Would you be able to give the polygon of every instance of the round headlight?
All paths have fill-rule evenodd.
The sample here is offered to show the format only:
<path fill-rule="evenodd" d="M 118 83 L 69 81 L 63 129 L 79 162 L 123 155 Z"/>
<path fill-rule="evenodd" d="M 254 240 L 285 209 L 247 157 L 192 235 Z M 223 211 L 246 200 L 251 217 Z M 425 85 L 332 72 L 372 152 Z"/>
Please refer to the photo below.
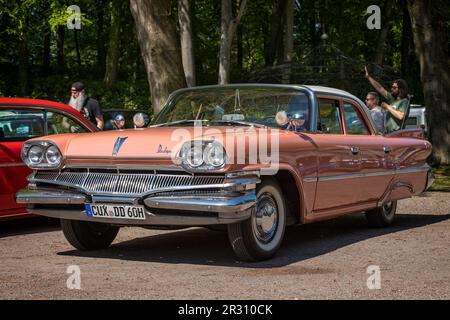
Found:
<path fill-rule="evenodd" d="M 27 157 L 30 163 L 30 164 L 35 165 L 39 164 L 42 162 L 44 155 L 44 153 L 42 147 L 41 147 L 37 145 L 33 146 L 28 150 Z"/>
<path fill-rule="evenodd" d="M 59 165 L 59 164 L 61 161 L 61 154 L 58 149 L 58 148 L 54 146 L 50 146 L 46 151 L 46 158 L 47 162 L 51 165 Z"/>
<path fill-rule="evenodd" d="M 225 156 L 224 151 L 222 146 L 217 144 L 209 144 L 205 150 L 204 157 L 204 162 L 208 165 L 210 165 L 214 167 L 221 167 L 225 162 Z"/>
<path fill-rule="evenodd" d="M 203 156 L 203 151 L 201 146 L 197 147 L 198 146 L 192 146 L 188 151 L 186 155 L 185 159 L 189 166 L 196 168 L 200 166 L 204 163 Z"/>

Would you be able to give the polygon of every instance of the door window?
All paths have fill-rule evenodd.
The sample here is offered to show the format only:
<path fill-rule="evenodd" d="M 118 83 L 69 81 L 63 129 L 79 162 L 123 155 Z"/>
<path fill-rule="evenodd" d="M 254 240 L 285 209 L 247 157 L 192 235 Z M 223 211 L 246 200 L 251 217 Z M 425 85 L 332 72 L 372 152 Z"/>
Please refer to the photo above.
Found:
<path fill-rule="evenodd" d="M 344 108 L 344 112 L 347 131 L 348 134 L 357 135 L 368 135 L 369 131 L 366 126 L 361 116 L 361 115 L 355 107 L 355 106 L 349 103 L 345 102 L 344 102 L 343 106 Z"/>
<path fill-rule="evenodd" d="M 72 119 L 62 114 L 54 112 L 47 112 L 47 116 L 48 134 L 59 134 L 66 133 L 85 132 L 89 132 L 82 126 L 76 122 Z"/>
<path fill-rule="evenodd" d="M 339 109 L 339 102 L 334 100 L 324 100 L 320 99 L 319 102 L 319 112 L 318 123 L 317 127 L 319 132 L 327 134 L 343 134 L 342 126 Z"/>

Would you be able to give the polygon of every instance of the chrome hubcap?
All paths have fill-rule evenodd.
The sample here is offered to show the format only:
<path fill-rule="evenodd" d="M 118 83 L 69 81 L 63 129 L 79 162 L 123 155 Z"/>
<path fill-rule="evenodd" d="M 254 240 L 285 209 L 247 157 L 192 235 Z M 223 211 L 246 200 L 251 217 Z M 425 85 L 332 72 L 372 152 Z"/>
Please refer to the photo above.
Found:
<path fill-rule="evenodd" d="M 267 193 L 263 193 L 258 199 L 256 210 L 252 220 L 252 224 L 254 233 L 258 240 L 264 243 L 269 243 L 274 237 L 276 233 L 278 221 L 278 211 L 276 203 L 272 196 Z"/>

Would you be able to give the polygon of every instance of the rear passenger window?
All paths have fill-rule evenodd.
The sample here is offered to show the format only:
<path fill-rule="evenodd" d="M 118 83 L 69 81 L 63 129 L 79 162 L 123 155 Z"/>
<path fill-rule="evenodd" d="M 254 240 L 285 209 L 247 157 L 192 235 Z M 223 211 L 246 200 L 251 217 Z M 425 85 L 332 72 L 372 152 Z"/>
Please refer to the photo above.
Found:
<path fill-rule="evenodd" d="M 327 134 L 341 134 L 343 133 L 341 120 L 339 110 L 339 102 L 334 100 L 327 100 L 319 99 L 319 114 L 317 128 L 319 132 Z"/>
<path fill-rule="evenodd" d="M 369 131 L 366 126 L 360 114 L 356 108 L 352 104 L 344 102 L 343 107 L 344 105 L 344 112 L 347 131 L 348 134 L 361 135 L 368 135 Z"/>
<path fill-rule="evenodd" d="M 75 133 L 78 132 L 88 132 L 87 130 L 78 123 L 77 123 L 72 119 L 59 113 L 47 112 L 48 135 L 49 134 Z"/>
<path fill-rule="evenodd" d="M 11 109 L 4 109 L 0 111 L 0 141 L 20 141 L 44 135 L 45 131 L 45 122 L 44 111 L 40 111 Z"/>

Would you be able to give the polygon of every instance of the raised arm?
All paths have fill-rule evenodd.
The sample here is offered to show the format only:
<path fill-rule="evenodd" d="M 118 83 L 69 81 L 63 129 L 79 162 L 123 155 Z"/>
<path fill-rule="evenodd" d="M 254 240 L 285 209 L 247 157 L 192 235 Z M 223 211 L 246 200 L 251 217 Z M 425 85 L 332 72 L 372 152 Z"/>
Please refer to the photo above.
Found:
<path fill-rule="evenodd" d="M 369 72 L 368 71 L 367 66 L 365 66 L 365 75 L 368 80 L 371 84 L 383 97 L 387 99 L 388 92 L 387 91 L 380 83 L 370 76 Z"/>

